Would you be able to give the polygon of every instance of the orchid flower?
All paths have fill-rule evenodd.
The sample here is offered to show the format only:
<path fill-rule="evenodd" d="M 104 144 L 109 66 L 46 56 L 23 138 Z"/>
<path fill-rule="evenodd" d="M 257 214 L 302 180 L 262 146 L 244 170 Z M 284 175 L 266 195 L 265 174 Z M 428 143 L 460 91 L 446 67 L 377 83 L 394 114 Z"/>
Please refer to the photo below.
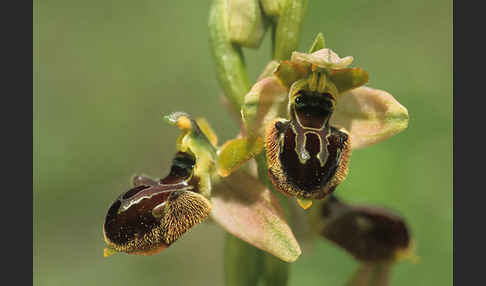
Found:
<path fill-rule="evenodd" d="M 161 180 L 139 175 L 132 178 L 132 185 L 109 206 L 103 229 L 107 246 L 104 251 L 105 257 L 120 252 L 131 254 L 152 255 L 164 250 L 197 225 L 207 220 L 214 221 L 230 234 L 284 262 L 295 262 L 303 252 L 287 220 L 289 215 L 287 200 L 294 198 L 307 214 L 306 220 L 316 235 L 335 243 L 367 266 L 358 272 L 360 277 L 370 274 L 376 265 L 387 265 L 409 255 L 413 245 L 409 230 L 403 218 L 385 209 L 347 204 L 337 199 L 335 193 L 347 174 L 352 151 L 379 143 L 404 130 L 408 123 L 408 111 L 390 94 L 385 91 L 365 86 L 368 81 L 368 74 L 364 69 L 350 66 L 354 60 L 352 56 L 341 57 L 334 51 L 325 47 L 324 36 L 320 33 L 307 53 L 291 50 L 297 44 L 285 34 L 298 34 L 306 1 L 262 0 L 261 5 L 257 1 L 215 0 L 210 15 L 210 38 L 220 81 L 231 106 L 241 114 L 241 129 L 236 137 L 219 145 L 217 135 L 204 118 L 195 119 L 185 112 L 176 112 L 164 117 L 167 122 L 178 127 L 182 134 L 175 141 L 175 154 L 172 161 L 170 173 Z M 256 83 L 250 87 L 244 69 L 240 47 L 258 48 L 268 25 L 268 20 L 280 19 L 275 30 L 276 45 L 274 59 L 266 67 Z M 384 276 L 387 272 L 384 268 L 378 268 Z"/>

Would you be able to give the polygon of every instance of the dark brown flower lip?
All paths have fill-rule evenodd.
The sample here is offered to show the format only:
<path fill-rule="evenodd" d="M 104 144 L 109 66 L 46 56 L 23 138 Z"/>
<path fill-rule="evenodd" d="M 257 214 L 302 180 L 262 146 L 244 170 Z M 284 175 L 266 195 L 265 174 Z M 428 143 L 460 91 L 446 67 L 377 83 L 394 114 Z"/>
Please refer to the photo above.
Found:
<path fill-rule="evenodd" d="M 170 245 L 174 239 L 173 234 L 171 240 L 168 239 L 168 231 L 170 227 L 162 225 L 169 215 L 165 211 L 169 206 L 177 201 L 177 205 L 186 206 L 179 202 L 180 192 L 198 193 L 199 180 L 193 173 L 195 159 L 190 153 L 178 152 L 174 157 L 170 173 L 159 182 L 143 176 L 136 176 L 133 181 L 136 185 L 119 196 L 112 204 L 108 210 L 103 228 L 105 240 L 110 247 L 115 250 L 129 253 L 144 254 L 151 253 L 156 249 L 162 250 Z M 187 206 L 199 206 L 199 209 L 211 209 L 205 206 L 205 199 L 196 195 L 184 197 L 189 200 Z M 190 217 L 191 210 L 183 211 Z M 175 232 L 181 235 L 184 231 L 180 229 Z M 194 218 L 192 222 L 200 221 L 202 218 Z M 203 210 L 195 215 L 206 214 Z M 191 227 L 189 223 L 184 227 Z"/>
<path fill-rule="evenodd" d="M 146 199 L 150 199 L 155 196 L 163 193 L 167 193 L 169 197 L 170 194 L 177 190 L 190 191 L 195 190 L 195 187 L 191 185 L 186 181 L 181 181 L 183 182 L 172 184 L 159 184 L 154 186 L 150 186 L 144 185 L 135 187 L 123 195 L 120 196 L 118 200 L 122 203 L 121 204 L 118 212 L 120 213 L 126 211 L 132 206 L 141 202 Z M 125 198 L 125 196 L 134 190 L 136 191 L 136 193 L 132 193 L 129 197 Z"/>
<path fill-rule="evenodd" d="M 407 250 L 411 247 L 411 240 L 409 227 L 403 218 L 391 211 L 387 209 L 376 207 L 360 205 L 353 205 L 345 204 L 332 195 L 322 206 L 320 213 L 323 219 L 327 222 L 325 226 L 321 231 L 321 235 L 345 250 L 358 260 L 365 262 L 393 261 L 397 258 L 398 254 Z"/>
<path fill-rule="evenodd" d="M 330 135 L 326 138 L 330 144 L 319 139 L 319 135 L 314 133 L 306 133 L 304 142 L 307 153 L 304 164 L 298 155 L 296 144 L 300 143 L 297 139 L 295 128 L 291 128 L 285 127 L 291 123 L 280 122 L 276 121 L 273 132 L 270 125 L 266 139 L 267 160 L 269 163 L 269 176 L 276 188 L 281 192 L 289 196 L 306 199 L 321 199 L 333 191 L 338 184 L 343 180 L 346 174 L 348 157 L 350 152 L 348 144 L 349 139 L 347 135 L 334 128 L 330 128 Z M 320 150 L 322 144 L 325 149 L 325 159 L 323 165 Z"/>

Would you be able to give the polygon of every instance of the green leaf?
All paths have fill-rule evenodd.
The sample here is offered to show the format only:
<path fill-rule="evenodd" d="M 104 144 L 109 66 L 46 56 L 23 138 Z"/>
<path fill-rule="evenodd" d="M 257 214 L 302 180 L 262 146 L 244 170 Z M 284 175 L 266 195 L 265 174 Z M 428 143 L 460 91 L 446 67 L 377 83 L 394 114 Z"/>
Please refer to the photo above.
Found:
<path fill-rule="evenodd" d="M 318 33 L 318 34 L 315 39 L 308 53 L 312 53 L 318 51 L 316 50 L 324 49 L 325 47 L 325 41 L 324 37 L 322 33 Z"/>
<path fill-rule="evenodd" d="M 214 185 L 211 200 L 213 208 L 210 216 L 227 231 L 233 235 L 250 244 L 277 257 L 281 260 L 287 262 L 294 262 L 301 254 L 301 249 L 291 229 L 287 223 L 282 209 L 277 199 L 272 192 L 265 187 L 259 180 L 242 171 L 238 171 Z"/>
<path fill-rule="evenodd" d="M 218 174 L 223 177 L 228 176 L 236 170 L 244 163 L 262 151 L 264 144 L 262 138 L 255 138 L 255 140 L 250 140 L 246 138 L 239 138 L 227 141 L 221 148 L 218 158 Z"/>
<path fill-rule="evenodd" d="M 384 91 L 367 87 L 359 87 L 341 95 L 337 102 L 336 110 L 330 120 L 330 125 L 344 128 L 349 132 L 351 139 L 351 145 L 353 149 L 363 148 L 378 143 L 395 135 L 407 128 L 409 116 L 407 109 L 403 106 L 390 94 Z"/>
<path fill-rule="evenodd" d="M 356 88 L 365 84 L 368 82 L 368 73 L 364 70 L 360 68 L 344 68 L 346 69 L 333 70 L 329 76 L 331 80 L 336 86 L 341 94 L 342 93 L 349 90 Z"/>

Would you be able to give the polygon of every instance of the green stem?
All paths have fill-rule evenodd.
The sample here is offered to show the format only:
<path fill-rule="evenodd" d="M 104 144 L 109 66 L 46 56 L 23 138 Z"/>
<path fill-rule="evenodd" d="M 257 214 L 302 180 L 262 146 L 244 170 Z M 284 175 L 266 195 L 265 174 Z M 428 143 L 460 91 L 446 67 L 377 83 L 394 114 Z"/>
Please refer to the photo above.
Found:
<path fill-rule="evenodd" d="M 289 274 L 289 268 L 290 264 L 282 261 L 275 257 L 267 253 L 264 253 L 263 261 L 264 269 L 263 274 L 263 278 L 265 282 L 265 285 L 270 286 L 283 286 L 287 285 Z"/>
<path fill-rule="evenodd" d="M 265 253 L 264 256 L 264 279 L 267 286 L 271 286 L 276 285 L 283 286 L 287 285 L 290 269 L 290 264 L 282 261 L 269 254 Z M 274 189 L 274 187 L 267 174 L 267 164 L 265 154 L 265 152 L 261 152 L 260 154 L 255 157 L 257 163 L 258 175 L 259 179 L 277 196 L 287 218 L 289 218 L 290 210 L 288 206 L 288 202 L 286 198 L 281 194 Z"/>
<path fill-rule="evenodd" d="M 216 65 L 216 69 L 217 77 L 223 89 L 225 96 L 228 98 L 234 109 L 239 114 L 241 106 L 243 102 L 245 94 L 250 90 L 250 84 L 246 73 L 246 69 L 241 48 L 230 41 L 228 25 L 228 0 L 213 0 L 210 10 L 209 21 L 209 34 L 211 49 Z"/>
<path fill-rule="evenodd" d="M 307 5 L 307 0 L 287 0 L 283 10 L 277 21 L 277 25 L 275 33 L 275 47 L 273 55 L 273 60 L 285 60 L 289 59 L 293 51 L 296 51 L 299 43 L 301 30 Z"/>
<path fill-rule="evenodd" d="M 252 286 L 257 285 L 263 270 L 263 252 L 234 236 L 228 233 L 226 237 L 224 256 L 225 282 L 225 286 Z"/>
<path fill-rule="evenodd" d="M 250 89 L 250 85 L 247 75 L 241 48 L 230 41 L 228 25 L 228 5 L 227 0 L 213 0 L 210 11 L 209 20 L 209 32 L 211 48 L 216 65 L 217 76 L 225 95 L 232 105 L 234 110 L 239 113 L 245 96 Z M 267 286 L 285 286 L 288 280 L 289 264 L 257 249 L 228 233 L 226 240 L 225 251 L 225 276 L 226 284 L 230 286 L 237 285 L 256 285 L 262 275 Z M 293 51 L 297 49 L 301 27 L 307 0 L 286 0 L 285 9 L 278 18 L 276 26 L 272 28 L 272 38 L 273 58 L 279 60 L 288 59 Z M 267 168 L 264 153 L 261 153 L 257 158 L 260 180 L 264 182 L 267 187 L 275 191 L 266 173 Z M 278 196 L 285 213 L 289 218 L 289 212 L 286 199 L 280 194 L 275 192 Z"/>

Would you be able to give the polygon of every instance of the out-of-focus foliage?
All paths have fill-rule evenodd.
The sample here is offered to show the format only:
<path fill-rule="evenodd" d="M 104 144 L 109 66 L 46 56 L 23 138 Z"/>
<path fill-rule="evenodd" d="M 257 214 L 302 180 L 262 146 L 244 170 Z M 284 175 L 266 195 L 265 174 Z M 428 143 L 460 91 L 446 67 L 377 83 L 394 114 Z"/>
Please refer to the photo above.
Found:
<path fill-rule="evenodd" d="M 223 231 L 213 223 L 198 225 L 170 248 L 156 256 L 142 257 L 119 254 L 107 259 L 103 258 L 102 226 L 107 208 L 118 195 L 128 189 L 131 174 L 143 173 L 162 178 L 168 171 L 179 131 L 162 122 L 162 114 L 183 110 L 197 117 L 206 117 L 223 142 L 235 135 L 238 128 L 220 102 L 221 91 L 218 86 L 208 44 L 207 22 L 209 1 L 159 1 L 151 0 L 129 1 L 34 1 L 34 136 L 38 136 L 39 150 L 35 145 L 34 180 L 34 285 L 223 285 Z M 354 55 L 354 65 L 365 68 L 370 73 L 369 86 L 388 91 L 408 109 L 410 115 L 409 128 L 393 138 L 369 148 L 355 151 L 351 159 L 349 176 L 339 188 L 340 197 L 350 202 L 379 204 L 397 210 L 410 223 L 421 264 L 400 263 L 393 270 L 391 285 L 452 285 L 452 1 L 309 1 L 301 39 L 300 52 L 311 45 L 316 33 L 323 32 L 327 42 L 339 55 Z M 327 242 L 319 240 L 312 249 L 304 247 L 302 255 L 291 267 L 290 285 L 341 285 L 358 265 L 349 255 Z M 259 50 L 246 50 L 250 79 L 253 83 L 270 59 L 269 33 Z"/>

